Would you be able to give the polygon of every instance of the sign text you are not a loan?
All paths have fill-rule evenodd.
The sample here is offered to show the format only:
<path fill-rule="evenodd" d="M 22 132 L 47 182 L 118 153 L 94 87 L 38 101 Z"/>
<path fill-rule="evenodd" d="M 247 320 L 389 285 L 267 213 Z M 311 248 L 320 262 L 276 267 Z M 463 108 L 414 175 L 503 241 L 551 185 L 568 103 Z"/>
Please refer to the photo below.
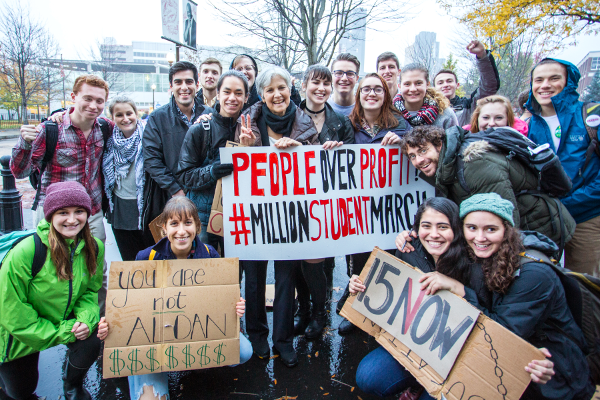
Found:
<path fill-rule="evenodd" d="M 433 187 L 417 177 L 416 171 L 397 146 L 365 145 L 345 145 L 332 150 L 323 150 L 321 146 L 301 146 L 281 151 L 273 147 L 235 148 L 221 148 L 221 162 L 234 164 L 234 173 L 223 179 L 223 220 L 226 256 L 244 259 L 297 259 L 325 257 L 369 251 L 375 246 L 392 249 L 397 232 L 411 228 L 417 207 L 427 198 L 435 196 Z"/>

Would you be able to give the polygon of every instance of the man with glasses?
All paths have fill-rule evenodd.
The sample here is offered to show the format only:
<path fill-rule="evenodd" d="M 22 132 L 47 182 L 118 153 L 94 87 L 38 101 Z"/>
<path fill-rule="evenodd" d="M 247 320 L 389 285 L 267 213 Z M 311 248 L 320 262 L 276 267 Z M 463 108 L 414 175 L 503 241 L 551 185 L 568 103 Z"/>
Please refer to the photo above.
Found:
<path fill-rule="evenodd" d="M 400 74 L 400 70 L 398 57 L 394 53 L 390 52 L 384 52 L 377 57 L 377 61 L 376 65 L 377 73 L 387 82 L 390 93 L 392 100 L 397 95 L 398 91 L 398 78 Z"/>
<path fill-rule="evenodd" d="M 359 77 L 358 72 L 360 68 L 360 62 L 357 57 L 349 53 L 341 53 L 334 60 L 331 68 L 333 76 L 333 95 L 328 101 L 334 111 L 348 117 L 353 110 L 355 101 L 354 92 L 354 88 L 358 81 Z"/>

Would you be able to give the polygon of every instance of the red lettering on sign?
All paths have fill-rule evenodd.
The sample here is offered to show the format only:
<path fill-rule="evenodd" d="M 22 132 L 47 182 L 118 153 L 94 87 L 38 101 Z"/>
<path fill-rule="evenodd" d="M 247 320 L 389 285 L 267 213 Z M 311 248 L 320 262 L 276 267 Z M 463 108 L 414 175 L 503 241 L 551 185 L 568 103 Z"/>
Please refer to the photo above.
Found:
<path fill-rule="evenodd" d="M 244 153 L 237 153 L 232 155 L 232 162 L 234 166 L 234 196 L 239 196 L 239 183 L 238 175 L 240 171 L 244 171 L 248 168 L 249 164 L 249 158 L 248 154 Z M 239 162 L 237 161 L 241 161 L 241 165 Z"/>
<path fill-rule="evenodd" d="M 368 168 L 369 162 L 369 157 L 367 149 L 360 148 L 360 154 L 361 184 L 361 189 L 364 189 L 363 175 L 363 171 L 364 171 Z"/>
<path fill-rule="evenodd" d="M 302 195 L 306 194 L 304 188 L 300 187 L 299 184 L 299 178 L 298 157 L 298 153 L 293 153 L 293 173 L 294 179 L 293 194 L 296 195 Z"/>
<path fill-rule="evenodd" d="M 312 174 L 316 174 L 316 167 L 310 165 L 310 159 L 314 159 L 315 157 L 315 151 L 305 152 L 305 165 L 306 187 L 306 193 L 309 194 L 316 194 L 316 188 L 312 188 L 310 185 L 310 175 Z"/>
<path fill-rule="evenodd" d="M 290 154 L 282 152 L 280 155 L 281 163 L 282 179 L 283 191 L 283 195 L 287 195 L 287 182 L 286 175 L 288 175 L 292 170 L 292 163 Z M 287 164 L 283 162 L 287 160 Z"/>
<path fill-rule="evenodd" d="M 251 196 L 264 196 L 264 189 L 258 188 L 258 176 L 266 176 L 266 168 L 258 168 L 258 163 L 267 163 L 267 157 L 266 153 L 253 153 L 251 156 Z"/>
<path fill-rule="evenodd" d="M 353 205 L 353 199 L 354 198 L 350 197 L 346 199 L 346 203 L 348 208 L 348 231 L 349 235 L 355 235 L 356 233 L 356 229 L 352 227 L 352 220 L 354 219 L 354 215 L 351 209 Z"/>
<path fill-rule="evenodd" d="M 398 156 L 399 154 L 399 149 L 397 148 L 391 148 L 389 151 L 389 167 L 388 174 L 389 178 L 388 180 L 390 188 L 392 185 L 392 180 L 393 172 L 392 174 L 393 165 L 397 164 L 400 162 L 397 160 L 395 160 L 394 156 Z"/>
<path fill-rule="evenodd" d="M 370 157 L 369 158 L 370 166 L 369 164 L 370 178 L 370 188 L 373 188 L 373 183 L 375 183 L 375 187 L 378 188 L 377 182 L 377 178 L 374 169 L 376 165 L 376 156 L 375 149 L 371 148 L 369 152 Z"/>
<path fill-rule="evenodd" d="M 378 170 L 379 186 L 380 188 L 384 188 L 386 183 L 386 175 L 385 177 L 386 172 L 387 156 L 387 152 L 386 148 L 383 147 L 379 149 L 378 160 Z"/>
<path fill-rule="evenodd" d="M 275 196 L 279 195 L 279 161 L 276 153 L 269 153 L 269 168 L 270 174 L 271 196 Z"/>

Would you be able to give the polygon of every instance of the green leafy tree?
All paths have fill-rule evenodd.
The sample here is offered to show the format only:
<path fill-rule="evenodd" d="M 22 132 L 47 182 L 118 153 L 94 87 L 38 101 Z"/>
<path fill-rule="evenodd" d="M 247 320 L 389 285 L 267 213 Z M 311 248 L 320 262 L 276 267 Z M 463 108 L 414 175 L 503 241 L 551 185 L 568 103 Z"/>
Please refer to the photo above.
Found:
<path fill-rule="evenodd" d="M 594 101 L 595 102 L 600 102 L 600 69 L 597 69 L 590 84 L 585 88 L 584 93 L 581 97 L 581 101 L 588 102 Z"/>

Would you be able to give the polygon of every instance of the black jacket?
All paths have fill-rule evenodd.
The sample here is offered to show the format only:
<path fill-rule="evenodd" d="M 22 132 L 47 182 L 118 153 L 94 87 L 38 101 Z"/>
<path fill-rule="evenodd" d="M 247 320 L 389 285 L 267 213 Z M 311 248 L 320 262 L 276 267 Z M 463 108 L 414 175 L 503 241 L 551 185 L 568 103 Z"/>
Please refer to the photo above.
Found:
<path fill-rule="evenodd" d="M 179 116 L 177 112 L 177 106 L 172 96 L 170 103 L 155 110 L 149 117 L 143 136 L 142 143 L 144 159 L 144 168 L 147 174 L 144 190 L 144 207 L 142 211 L 142 226 L 147 227 L 150 222 L 160 214 L 169 198 L 183 188 L 176 178 L 175 173 L 179 160 L 181 149 L 188 127 Z M 213 112 L 211 108 L 205 107 L 195 99 L 195 110 L 192 120 L 196 120 L 201 114 Z"/>
<path fill-rule="evenodd" d="M 319 140 L 321 144 L 323 144 L 328 141 L 340 141 L 346 144 L 354 144 L 354 130 L 351 123 L 347 117 L 334 111 L 330 104 L 325 103 L 325 119 L 320 133 L 319 134 Z M 298 106 L 304 111 L 306 110 L 306 102 L 304 99 Z"/>
<path fill-rule="evenodd" d="M 465 288 L 465 298 L 489 317 L 536 347 L 546 347 L 552 355 L 551 360 L 554 364 L 555 374 L 547 384 L 543 385 L 532 383 L 527 391 L 533 398 L 562 400 L 581 399 L 591 399 L 594 389 L 589 378 L 589 367 L 580 348 L 586 343 L 583 334 L 573 318 L 567 303 L 563 287 L 556 273 L 551 267 L 541 263 L 533 262 L 524 265 L 517 271 L 516 276 L 505 294 L 493 292 L 493 302 L 491 308 L 481 306 L 472 290 Z M 557 246 L 549 239 L 535 232 L 523 232 L 522 238 L 526 248 L 538 250 L 550 256 L 557 250 Z M 579 343 L 574 342 L 562 333 L 563 331 Z"/>
<path fill-rule="evenodd" d="M 209 123 L 210 131 L 206 131 L 202 123 L 193 125 L 186 134 L 181 150 L 181 154 L 176 173 L 176 177 L 183 186 L 188 196 L 198 207 L 201 222 L 206 225 L 209 219 L 217 180 L 211 174 L 212 163 L 220 159 L 219 148 L 224 147 L 228 141 L 234 141 L 236 130 L 238 123 L 237 119 L 222 117 L 219 113 L 220 106 L 218 105 Z"/>

